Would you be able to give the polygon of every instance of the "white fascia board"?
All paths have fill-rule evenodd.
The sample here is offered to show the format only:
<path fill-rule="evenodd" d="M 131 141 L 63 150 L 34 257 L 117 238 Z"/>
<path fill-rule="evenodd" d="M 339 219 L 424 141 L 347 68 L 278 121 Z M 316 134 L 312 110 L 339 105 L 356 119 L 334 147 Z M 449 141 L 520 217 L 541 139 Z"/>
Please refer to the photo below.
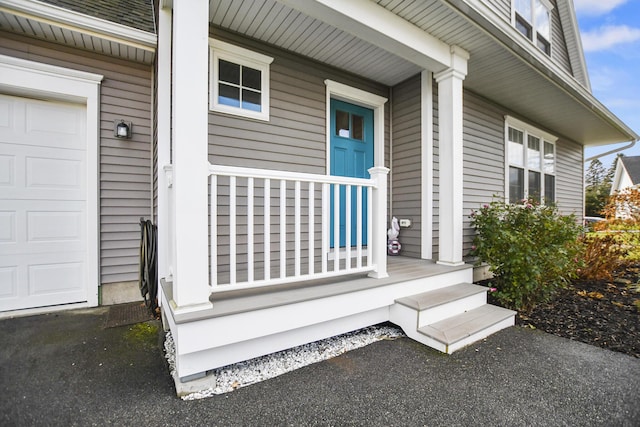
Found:
<path fill-rule="evenodd" d="M 18 15 L 30 19 L 35 19 L 41 22 L 98 37 L 140 49 L 155 52 L 157 41 L 157 36 L 151 33 L 102 19 L 90 16 L 56 6 L 30 0 L 3 0 L 0 9 L 8 13 Z"/>
<path fill-rule="evenodd" d="M 480 29 L 495 40 L 514 53 L 516 57 L 527 64 L 581 104 L 611 126 L 635 141 L 640 140 L 640 136 L 593 96 L 589 90 L 581 84 L 526 38 L 507 21 L 501 18 L 481 0 L 445 0 L 453 9 L 467 17 Z"/>
<path fill-rule="evenodd" d="M 451 46 L 445 43 L 384 8 L 368 0 L 278 0 L 284 4 L 307 15 L 318 19 L 395 54 L 400 57 L 423 68 L 431 71 L 438 72 L 454 66 L 452 57 Z"/>

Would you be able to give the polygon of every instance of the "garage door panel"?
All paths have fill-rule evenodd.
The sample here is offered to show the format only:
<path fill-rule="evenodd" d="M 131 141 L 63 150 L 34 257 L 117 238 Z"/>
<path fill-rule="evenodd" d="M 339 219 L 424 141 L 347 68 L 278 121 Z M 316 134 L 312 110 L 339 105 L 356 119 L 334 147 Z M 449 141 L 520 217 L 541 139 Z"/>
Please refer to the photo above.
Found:
<path fill-rule="evenodd" d="M 10 266 L 0 267 L 0 299 L 15 298 L 18 296 L 18 286 L 17 282 L 18 278 L 18 267 L 19 266 L 15 265 Z"/>
<path fill-rule="evenodd" d="M 84 177 L 86 173 L 86 153 L 75 150 L 57 150 L 49 148 L 31 147 L 26 147 L 14 144 L 0 143 L 0 166 L 4 164 L 7 168 L 1 168 L 0 177 L 0 199 L 29 199 L 82 200 L 86 198 L 86 183 Z"/>
<path fill-rule="evenodd" d="M 0 211 L 0 245 L 4 244 L 17 243 L 16 215 L 16 211 Z"/>
<path fill-rule="evenodd" d="M 83 177 L 84 162 L 80 160 L 74 160 L 39 157 L 29 157 L 25 159 L 26 161 L 26 189 L 34 188 L 61 189 L 65 190 L 70 189 L 83 190 Z"/>
<path fill-rule="evenodd" d="M 0 154 L 0 187 L 11 187 L 15 186 L 15 164 L 16 156 L 10 155 L 6 155 Z"/>
<path fill-rule="evenodd" d="M 0 198 L 0 311 L 82 302 L 87 300 L 87 196 L 86 177 L 87 173 L 85 116 L 86 111 L 84 106 L 56 102 L 50 102 L 0 95 Z"/>
<path fill-rule="evenodd" d="M 63 204 L 57 201 L 37 201 L 15 200 L 6 202 L 7 207 L 14 210 L 8 211 L 0 211 L 0 256 L 14 254 L 43 253 L 47 252 L 54 253 L 62 250 L 71 251 L 86 251 L 86 214 L 84 202 L 68 201 Z"/>

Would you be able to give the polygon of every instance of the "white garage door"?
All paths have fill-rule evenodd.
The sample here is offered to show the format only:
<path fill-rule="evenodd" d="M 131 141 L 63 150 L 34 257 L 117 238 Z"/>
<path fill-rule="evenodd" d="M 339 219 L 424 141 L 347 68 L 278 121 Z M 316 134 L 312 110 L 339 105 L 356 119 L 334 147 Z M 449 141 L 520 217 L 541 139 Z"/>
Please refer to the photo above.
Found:
<path fill-rule="evenodd" d="M 0 95 L 0 311 L 14 310 L 81 302 L 86 301 L 88 292 L 86 257 L 87 249 L 87 191 L 85 179 L 87 171 L 86 150 L 86 106 Z"/>

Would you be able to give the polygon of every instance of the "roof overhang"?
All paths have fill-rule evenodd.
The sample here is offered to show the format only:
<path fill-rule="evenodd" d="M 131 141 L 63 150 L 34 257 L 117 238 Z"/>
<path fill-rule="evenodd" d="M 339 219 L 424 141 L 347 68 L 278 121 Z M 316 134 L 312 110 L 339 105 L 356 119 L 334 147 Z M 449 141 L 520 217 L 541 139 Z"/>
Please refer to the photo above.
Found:
<path fill-rule="evenodd" d="M 49 41 L 132 61 L 150 64 L 154 62 L 157 42 L 157 35 L 106 20 L 90 16 L 53 5 L 31 0 L 1 0 L 0 5 L 0 28 L 6 29 L 12 32 L 38 38 Z"/>
<path fill-rule="evenodd" d="M 265 42 L 378 82 L 392 86 L 426 69 L 437 72 L 447 65 L 448 49 L 455 46 L 469 53 L 465 88 L 502 107 L 511 115 L 515 115 L 556 135 L 586 145 L 602 145 L 640 139 L 638 135 L 590 93 L 586 74 L 579 75 L 582 83 L 540 51 L 484 2 L 476 0 L 354 0 L 347 2 L 335 0 L 210 0 L 210 20 L 212 25 Z M 580 54 L 572 62 L 580 65 Z M 579 40 L 575 40 L 574 48 L 578 49 Z"/>

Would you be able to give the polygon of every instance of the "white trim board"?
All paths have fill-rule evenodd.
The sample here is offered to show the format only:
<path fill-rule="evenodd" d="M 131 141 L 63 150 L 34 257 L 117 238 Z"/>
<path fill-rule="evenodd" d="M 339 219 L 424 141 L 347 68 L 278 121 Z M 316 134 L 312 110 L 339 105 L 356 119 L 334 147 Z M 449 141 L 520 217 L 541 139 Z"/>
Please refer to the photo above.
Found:
<path fill-rule="evenodd" d="M 86 174 L 87 196 L 87 228 L 86 232 L 87 240 L 86 260 L 87 276 L 87 299 L 86 306 L 98 306 L 99 265 L 98 190 L 99 165 L 98 160 L 99 136 L 99 108 L 100 86 L 103 76 L 96 74 L 0 55 L 0 73 L 3 77 L 0 86 L 0 91 L 9 93 L 13 95 L 34 96 L 54 100 L 61 100 L 75 102 L 86 106 L 86 137 L 87 169 Z"/>

